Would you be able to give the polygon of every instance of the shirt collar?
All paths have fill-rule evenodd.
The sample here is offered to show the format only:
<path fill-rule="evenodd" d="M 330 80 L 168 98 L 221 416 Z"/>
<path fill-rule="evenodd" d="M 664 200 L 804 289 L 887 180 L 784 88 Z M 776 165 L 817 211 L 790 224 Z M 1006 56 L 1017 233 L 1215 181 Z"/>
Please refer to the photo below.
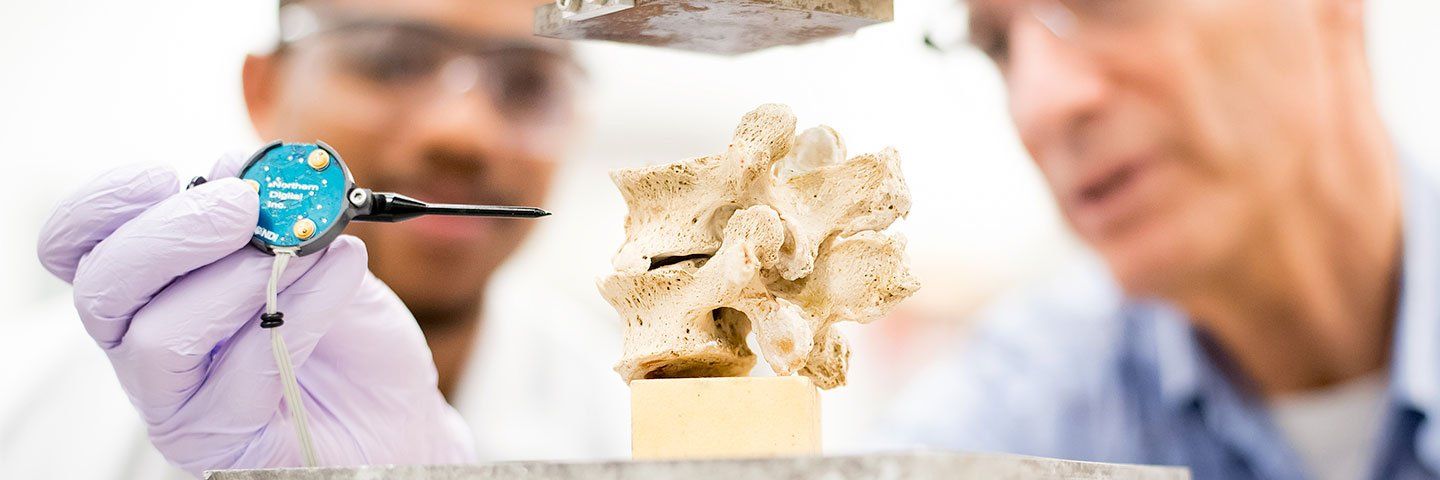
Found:
<path fill-rule="evenodd" d="M 1184 313 L 1166 304 L 1153 304 L 1143 307 L 1148 314 L 1144 320 L 1152 341 L 1154 358 L 1152 363 L 1158 376 L 1159 392 L 1162 405 L 1172 408 L 1183 408 L 1200 401 L 1202 385 L 1206 383 L 1207 363 L 1206 354 L 1201 345 L 1201 337 Z"/>
<path fill-rule="evenodd" d="M 1440 413 L 1440 297 L 1440 237 L 1440 192 L 1423 170 L 1411 162 L 1402 162 L 1404 236 L 1402 272 L 1392 355 L 1391 391 L 1396 402 L 1427 414 Z"/>

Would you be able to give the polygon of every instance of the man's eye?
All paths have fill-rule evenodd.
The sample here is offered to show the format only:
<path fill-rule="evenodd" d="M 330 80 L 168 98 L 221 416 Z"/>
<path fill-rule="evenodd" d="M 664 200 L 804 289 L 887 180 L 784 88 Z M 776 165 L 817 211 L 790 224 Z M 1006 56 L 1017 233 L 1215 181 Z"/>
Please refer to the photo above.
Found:
<path fill-rule="evenodd" d="M 393 30 L 347 32 L 336 37 L 341 63 L 351 74 L 379 83 L 395 84 L 419 80 L 434 73 L 445 62 L 445 52 L 436 43 L 420 37 Z"/>
<path fill-rule="evenodd" d="M 986 55 L 995 63 L 1002 65 L 1008 60 L 1010 52 L 1010 48 L 1008 35 L 1004 35 L 996 34 L 972 39 L 972 42 Z"/>
<path fill-rule="evenodd" d="M 359 52 L 351 57 L 348 63 L 353 72 L 373 81 L 384 83 L 401 83 L 421 79 L 436 71 L 441 62 L 441 57 L 422 50 L 404 51 L 398 48 L 384 47 L 378 50 Z"/>
<path fill-rule="evenodd" d="M 491 58 L 490 70 L 497 100 L 505 109 L 517 112 L 544 111 L 557 95 L 563 95 L 564 85 L 562 66 L 554 64 L 556 62 L 525 54 L 502 54 Z"/>

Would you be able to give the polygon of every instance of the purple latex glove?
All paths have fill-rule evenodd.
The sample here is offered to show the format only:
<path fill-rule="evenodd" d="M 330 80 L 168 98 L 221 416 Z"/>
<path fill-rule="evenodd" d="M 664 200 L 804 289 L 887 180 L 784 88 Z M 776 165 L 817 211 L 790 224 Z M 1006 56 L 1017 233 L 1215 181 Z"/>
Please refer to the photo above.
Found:
<path fill-rule="evenodd" d="M 268 333 L 257 325 L 273 257 L 246 245 L 257 222 L 258 196 L 235 176 L 246 157 L 233 154 L 220 161 L 210 176 L 214 181 L 183 192 L 177 174 L 165 167 L 125 167 L 106 173 L 60 204 L 43 228 L 38 247 L 39 260 L 50 272 L 73 285 L 75 306 L 87 331 L 107 354 L 124 389 L 146 424 L 151 440 L 170 462 L 197 476 L 206 469 L 300 466 L 303 458 L 286 408 Z M 465 424 L 437 390 L 437 373 L 420 329 L 401 301 L 368 270 L 364 243 L 344 235 L 322 252 L 292 260 L 279 286 L 278 304 L 287 321 L 279 328 L 287 341 L 308 414 L 315 448 L 321 465 L 460 463 L 473 460 L 473 439 Z"/>

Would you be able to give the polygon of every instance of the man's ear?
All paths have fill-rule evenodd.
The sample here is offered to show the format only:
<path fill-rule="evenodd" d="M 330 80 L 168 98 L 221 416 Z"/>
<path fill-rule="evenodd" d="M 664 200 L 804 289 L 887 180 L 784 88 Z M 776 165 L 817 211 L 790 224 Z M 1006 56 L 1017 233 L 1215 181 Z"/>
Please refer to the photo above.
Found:
<path fill-rule="evenodd" d="M 244 98 L 251 123 L 258 135 L 265 140 L 273 137 L 273 112 L 276 100 L 279 64 L 279 59 L 274 55 L 263 55 L 251 54 L 246 57 L 242 70 L 242 86 Z"/>

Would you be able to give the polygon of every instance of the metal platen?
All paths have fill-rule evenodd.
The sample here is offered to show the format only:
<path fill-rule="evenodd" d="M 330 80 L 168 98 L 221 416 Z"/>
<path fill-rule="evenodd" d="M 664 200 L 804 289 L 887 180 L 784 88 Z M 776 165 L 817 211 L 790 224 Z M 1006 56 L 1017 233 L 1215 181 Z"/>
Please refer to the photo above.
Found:
<path fill-rule="evenodd" d="M 893 20 L 893 0 L 558 0 L 554 3 L 536 8 L 534 33 L 539 36 L 572 40 L 602 40 L 708 53 L 732 55 L 778 46 L 799 44 L 850 34 L 863 27 Z"/>

